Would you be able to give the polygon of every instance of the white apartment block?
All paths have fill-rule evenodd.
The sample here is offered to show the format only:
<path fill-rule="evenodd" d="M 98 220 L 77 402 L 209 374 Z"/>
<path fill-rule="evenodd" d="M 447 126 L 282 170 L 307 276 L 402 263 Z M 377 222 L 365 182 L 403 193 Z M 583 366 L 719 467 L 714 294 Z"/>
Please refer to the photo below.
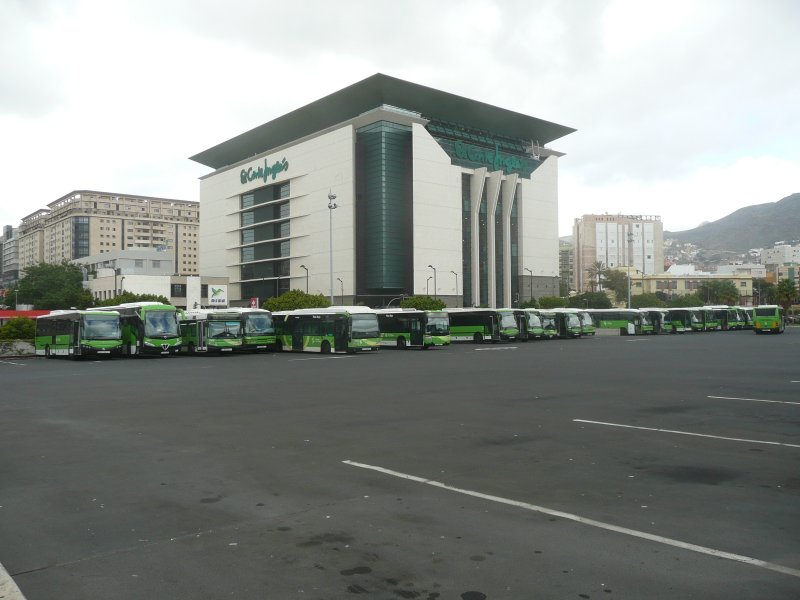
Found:
<path fill-rule="evenodd" d="M 664 271 L 663 226 L 659 216 L 627 215 L 586 215 L 575 220 L 573 228 L 574 257 L 574 274 L 577 292 L 591 291 L 591 278 L 587 271 L 595 262 L 602 262 L 606 268 L 630 267 L 636 271 L 645 275 L 659 274 Z"/>

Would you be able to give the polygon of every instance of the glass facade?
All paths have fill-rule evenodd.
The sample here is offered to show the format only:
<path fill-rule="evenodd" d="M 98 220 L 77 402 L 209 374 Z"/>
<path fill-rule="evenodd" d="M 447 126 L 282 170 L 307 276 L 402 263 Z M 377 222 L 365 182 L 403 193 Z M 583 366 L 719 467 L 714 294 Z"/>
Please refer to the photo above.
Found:
<path fill-rule="evenodd" d="M 89 255 L 89 217 L 85 216 L 81 216 L 72 218 L 72 259 L 82 258 Z"/>
<path fill-rule="evenodd" d="M 380 121 L 356 130 L 356 293 L 370 303 L 382 296 L 386 298 L 413 291 L 412 167 L 412 136 L 410 127 L 385 121 Z"/>
<path fill-rule="evenodd" d="M 286 181 L 249 192 L 240 196 L 240 224 L 242 228 L 240 234 L 240 264 L 241 293 L 243 298 L 258 297 L 261 301 L 288 291 L 290 284 L 289 276 L 290 270 L 289 258 L 291 252 L 290 231 L 290 182 Z"/>
<path fill-rule="evenodd" d="M 471 188 L 472 176 L 466 173 L 462 173 L 461 181 L 462 209 L 462 277 L 463 281 L 462 286 L 462 306 L 472 306 L 472 234 L 471 211 Z"/>

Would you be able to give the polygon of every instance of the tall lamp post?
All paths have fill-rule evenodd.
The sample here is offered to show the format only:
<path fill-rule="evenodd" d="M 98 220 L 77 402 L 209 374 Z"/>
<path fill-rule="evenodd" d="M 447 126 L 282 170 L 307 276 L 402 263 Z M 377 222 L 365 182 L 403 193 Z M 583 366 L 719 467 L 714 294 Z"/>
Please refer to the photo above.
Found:
<path fill-rule="evenodd" d="M 336 279 L 340 284 L 341 295 L 340 296 L 340 301 L 341 305 L 344 305 L 344 299 L 343 282 L 341 278 L 337 277 Z"/>
<path fill-rule="evenodd" d="M 309 290 L 309 273 L 308 268 L 304 265 L 300 265 L 300 269 L 301 268 L 305 270 L 306 286 L 306 294 L 308 294 Z"/>
<path fill-rule="evenodd" d="M 434 280 L 434 298 L 438 298 L 437 274 L 437 272 L 436 268 L 431 265 L 427 266 L 432 269 L 434 274 L 433 276 Z"/>
<path fill-rule="evenodd" d="M 329 214 L 329 257 L 330 279 L 330 300 L 332 305 L 334 302 L 333 273 L 333 254 L 332 231 L 332 218 L 333 210 L 337 208 L 338 205 L 334 202 L 337 196 L 330 191 L 329 192 L 328 196 L 329 204 L 328 202 Z"/>
<path fill-rule="evenodd" d="M 457 308 L 459 304 L 458 281 L 458 275 L 455 271 L 451 271 L 451 273 L 455 276 L 456 292 L 456 300 Z"/>
<path fill-rule="evenodd" d="M 15 298 L 15 311 L 19 310 L 18 309 L 18 289 L 16 289 L 14 290 Z"/>
<path fill-rule="evenodd" d="M 632 260 L 632 254 L 633 232 L 629 230 L 627 236 L 628 245 L 627 276 L 628 281 L 627 284 L 627 308 L 630 309 L 631 305 L 631 289 L 630 268 Z"/>
<path fill-rule="evenodd" d="M 426 282 L 426 295 L 429 296 L 430 296 L 429 287 L 430 280 L 434 277 L 432 276 L 428 276 Z"/>
<path fill-rule="evenodd" d="M 528 268 L 524 268 L 524 271 L 526 271 L 530 274 L 529 285 L 529 300 L 532 301 L 533 299 L 532 291 L 533 275 L 532 270 Z"/>

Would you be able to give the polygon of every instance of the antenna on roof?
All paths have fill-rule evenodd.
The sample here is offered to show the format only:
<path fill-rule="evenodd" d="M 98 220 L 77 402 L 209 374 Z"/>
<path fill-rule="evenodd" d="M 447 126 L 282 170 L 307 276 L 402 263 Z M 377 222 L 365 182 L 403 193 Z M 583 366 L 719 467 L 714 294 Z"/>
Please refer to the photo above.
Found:
<path fill-rule="evenodd" d="M 540 160 L 540 147 L 537 140 L 535 144 L 534 144 L 533 140 L 531 140 L 530 151 L 532 158 L 536 160 Z"/>

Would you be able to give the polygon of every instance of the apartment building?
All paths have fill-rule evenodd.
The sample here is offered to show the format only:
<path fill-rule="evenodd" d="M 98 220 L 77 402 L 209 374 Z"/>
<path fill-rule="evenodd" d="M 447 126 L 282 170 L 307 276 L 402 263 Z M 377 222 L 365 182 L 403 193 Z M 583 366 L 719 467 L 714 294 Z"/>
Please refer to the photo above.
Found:
<path fill-rule="evenodd" d="M 664 269 L 663 232 L 663 225 L 659 216 L 631 215 L 604 215 L 586 215 L 575 220 L 573 228 L 575 289 L 579 292 L 591 291 L 591 277 L 587 271 L 595 262 L 602 262 L 605 268 L 630 267 L 646 275 L 663 273 Z"/>
<path fill-rule="evenodd" d="M 19 261 L 21 270 L 39 263 L 58 263 L 106 253 L 130 250 L 153 249 L 170 253 L 174 274 L 195 275 L 199 273 L 199 202 L 191 201 L 83 190 L 70 193 L 49 204 L 47 209 L 39 210 L 22 219 L 19 229 Z"/>

